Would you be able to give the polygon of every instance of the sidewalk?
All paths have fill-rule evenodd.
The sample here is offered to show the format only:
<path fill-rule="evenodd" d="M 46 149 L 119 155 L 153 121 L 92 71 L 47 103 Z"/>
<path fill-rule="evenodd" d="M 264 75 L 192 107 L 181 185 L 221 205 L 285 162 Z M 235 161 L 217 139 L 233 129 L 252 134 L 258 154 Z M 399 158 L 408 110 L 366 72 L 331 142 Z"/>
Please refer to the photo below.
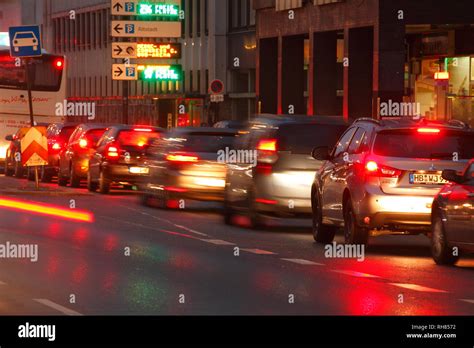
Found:
<path fill-rule="evenodd" d="M 8 177 L 3 176 L 5 175 L 0 175 L 0 195 L 28 195 L 51 196 L 88 196 L 93 195 L 86 190 L 82 189 L 72 189 L 68 188 L 60 187 L 56 184 L 40 183 L 39 189 L 36 189 L 35 182 L 32 182 L 25 179 L 19 179 Z"/>

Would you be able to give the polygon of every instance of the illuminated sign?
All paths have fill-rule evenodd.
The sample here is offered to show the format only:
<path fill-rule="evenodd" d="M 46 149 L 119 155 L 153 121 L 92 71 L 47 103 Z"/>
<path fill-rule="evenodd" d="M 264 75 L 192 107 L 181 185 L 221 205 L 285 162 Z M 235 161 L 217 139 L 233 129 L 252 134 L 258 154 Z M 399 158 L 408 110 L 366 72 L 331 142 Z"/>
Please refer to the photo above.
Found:
<path fill-rule="evenodd" d="M 10 46 L 10 43 L 9 36 L 8 32 L 0 32 L 0 46 Z"/>
<path fill-rule="evenodd" d="M 450 75 L 449 72 L 436 72 L 435 75 L 435 80 L 448 80 L 450 79 Z"/>
<path fill-rule="evenodd" d="M 182 69 L 181 65 L 139 65 L 138 67 L 139 75 L 141 80 L 150 81 L 181 81 L 182 77 Z"/>
<path fill-rule="evenodd" d="M 180 59 L 181 57 L 181 44 L 153 44 L 137 43 L 137 58 L 159 58 Z"/>
<path fill-rule="evenodd" d="M 160 4 L 144 3 L 140 2 L 137 7 L 138 15 L 150 15 L 164 17 L 174 17 L 179 20 L 179 12 L 180 10 L 178 5 L 174 4 Z"/>

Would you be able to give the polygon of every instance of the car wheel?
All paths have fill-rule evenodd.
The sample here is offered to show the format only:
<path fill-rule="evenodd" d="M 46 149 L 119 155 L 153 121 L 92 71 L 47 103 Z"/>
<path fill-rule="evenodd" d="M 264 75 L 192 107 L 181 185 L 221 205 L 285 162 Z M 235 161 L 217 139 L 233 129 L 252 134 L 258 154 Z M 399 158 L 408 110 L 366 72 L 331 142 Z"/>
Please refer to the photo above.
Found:
<path fill-rule="evenodd" d="M 459 256 L 454 256 L 452 247 L 450 248 L 447 238 L 446 233 L 443 222 L 439 215 L 435 217 L 432 226 L 431 248 L 432 256 L 437 265 L 452 265 L 456 264 L 459 259 Z"/>
<path fill-rule="evenodd" d="M 4 168 L 4 172 L 5 176 L 9 177 L 13 176 L 14 172 L 13 170 L 9 168 L 8 163 L 8 159 L 6 159 L 5 162 Z"/>
<path fill-rule="evenodd" d="M 227 198 L 224 198 L 224 204 L 223 209 L 224 223 L 227 225 L 233 225 L 233 221 L 234 211 L 230 204 L 230 203 Z"/>
<path fill-rule="evenodd" d="M 21 163 L 22 162 L 15 161 L 14 174 L 15 177 L 18 178 L 23 178 L 24 176 L 24 169 Z"/>
<path fill-rule="evenodd" d="M 249 196 L 248 203 L 248 215 L 250 222 L 250 228 L 252 229 L 256 229 L 256 230 L 265 228 L 265 224 L 263 219 L 261 215 L 256 208 L 255 204 L 255 200 L 256 196 L 253 190 Z"/>
<path fill-rule="evenodd" d="M 79 188 L 81 183 L 81 178 L 76 174 L 74 169 L 74 165 L 71 165 L 70 172 L 70 186 L 73 188 Z"/>
<path fill-rule="evenodd" d="M 52 179 L 52 177 L 51 172 L 47 170 L 45 166 L 42 166 L 41 169 L 40 174 L 40 178 L 41 182 L 46 183 L 51 183 Z"/>
<path fill-rule="evenodd" d="M 369 234 L 369 230 L 366 228 L 360 227 L 357 223 L 356 217 L 351 203 L 349 200 L 345 205 L 344 212 L 344 235 L 346 244 L 354 244 L 367 245 L 368 241 Z"/>
<path fill-rule="evenodd" d="M 27 167 L 27 175 L 26 173 L 28 181 L 35 181 L 36 179 L 35 175 L 35 171 L 33 167 Z"/>
<path fill-rule="evenodd" d="M 328 244 L 333 242 L 337 230 L 337 226 L 333 226 L 323 225 L 322 220 L 323 215 L 322 214 L 322 209 L 320 205 L 320 201 L 316 194 L 312 204 L 312 212 L 313 210 L 312 218 L 312 226 L 313 236 L 314 240 L 318 243 L 324 244 Z"/>
<path fill-rule="evenodd" d="M 104 173 L 101 170 L 99 180 L 99 192 L 102 194 L 108 194 L 110 191 L 110 181 L 106 178 Z"/>
<path fill-rule="evenodd" d="M 89 192 L 96 192 L 98 188 L 98 183 L 92 181 L 91 175 L 90 172 L 88 172 L 87 177 L 87 187 Z"/>

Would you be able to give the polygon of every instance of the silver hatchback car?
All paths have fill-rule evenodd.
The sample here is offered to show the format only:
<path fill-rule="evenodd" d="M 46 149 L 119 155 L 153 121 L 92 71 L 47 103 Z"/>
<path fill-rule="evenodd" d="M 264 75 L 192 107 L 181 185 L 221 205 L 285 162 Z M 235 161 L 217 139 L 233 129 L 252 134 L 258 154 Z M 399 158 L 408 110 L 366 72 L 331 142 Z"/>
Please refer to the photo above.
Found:
<path fill-rule="evenodd" d="M 224 216 L 226 224 L 232 224 L 234 215 L 245 215 L 249 217 L 251 228 L 264 227 L 264 216 L 283 217 L 311 217 L 311 202 L 310 197 L 312 181 L 316 172 L 324 162 L 315 160 L 311 155 L 313 148 L 320 146 L 327 146 L 332 147 L 347 127 L 343 121 L 337 118 L 325 117 L 291 116 L 280 116 L 269 115 L 258 117 L 252 121 L 246 133 L 238 138 L 235 145 L 235 149 L 239 155 L 236 162 L 227 164 L 227 176 L 224 200 L 225 204 Z M 251 158 L 255 161 L 244 161 Z"/>
<path fill-rule="evenodd" d="M 447 182 L 442 176 L 442 171 L 448 169 L 461 171 L 469 160 L 474 157 L 474 131 L 460 122 L 443 123 L 433 123 L 426 121 L 417 122 L 409 120 L 393 121 L 395 120 L 379 121 L 369 119 L 363 119 L 355 122 L 341 138 L 334 149 L 329 153 L 327 148 L 314 149 L 315 158 L 326 161 L 316 175 L 312 190 L 313 224 L 313 233 L 316 241 L 322 243 L 331 243 L 338 228 L 344 227 L 345 242 L 349 244 L 366 244 L 369 237 L 385 234 L 418 234 L 430 232 L 433 199 Z"/>

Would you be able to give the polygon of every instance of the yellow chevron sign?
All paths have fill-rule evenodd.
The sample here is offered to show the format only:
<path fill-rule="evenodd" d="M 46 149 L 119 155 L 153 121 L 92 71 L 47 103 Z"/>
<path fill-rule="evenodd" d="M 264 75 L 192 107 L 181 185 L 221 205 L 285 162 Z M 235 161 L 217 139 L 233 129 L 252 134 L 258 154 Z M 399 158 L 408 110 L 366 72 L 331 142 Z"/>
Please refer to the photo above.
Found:
<path fill-rule="evenodd" d="M 48 141 L 46 135 L 46 127 L 33 127 L 29 129 L 29 130 L 21 140 L 22 164 L 29 167 L 34 166 L 43 166 L 48 164 Z"/>

